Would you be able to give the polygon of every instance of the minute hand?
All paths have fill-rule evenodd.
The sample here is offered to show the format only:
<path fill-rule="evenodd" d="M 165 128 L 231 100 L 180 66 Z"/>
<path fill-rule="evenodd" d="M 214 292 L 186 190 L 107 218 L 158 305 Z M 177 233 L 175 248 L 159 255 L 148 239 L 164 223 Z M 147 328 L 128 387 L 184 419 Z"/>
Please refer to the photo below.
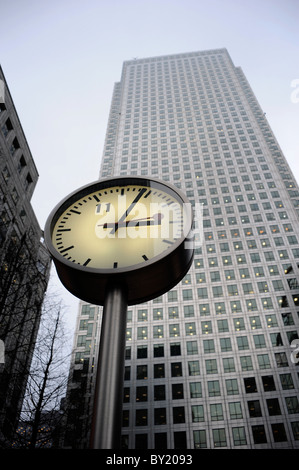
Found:
<path fill-rule="evenodd" d="M 135 205 L 147 190 L 147 188 L 143 188 L 135 198 L 127 209 L 125 213 L 124 213 L 115 225 L 116 226 L 112 229 L 111 234 L 115 233 L 118 229 L 118 224 L 124 221 L 127 216 L 131 211 Z"/>

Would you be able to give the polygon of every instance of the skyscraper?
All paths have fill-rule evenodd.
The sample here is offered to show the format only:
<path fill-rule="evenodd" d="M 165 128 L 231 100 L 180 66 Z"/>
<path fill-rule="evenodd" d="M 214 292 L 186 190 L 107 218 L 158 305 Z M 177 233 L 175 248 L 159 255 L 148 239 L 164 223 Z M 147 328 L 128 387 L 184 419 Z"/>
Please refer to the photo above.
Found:
<path fill-rule="evenodd" d="M 226 49 L 204 51 L 134 60 L 124 62 L 121 81 L 115 84 L 100 173 L 100 178 L 116 175 L 138 175 L 152 176 L 172 183 L 184 191 L 194 207 L 198 204 L 203 207 L 203 244 L 196 248 L 193 266 L 180 284 L 166 294 L 145 304 L 129 307 L 128 313 L 122 437 L 123 446 L 129 448 L 188 448 L 297 448 L 299 443 L 298 362 L 295 349 L 299 323 L 299 239 L 299 195 L 297 183 L 241 68 L 235 67 Z M 81 302 L 79 309 L 68 393 L 70 408 L 64 445 L 69 446 L 87 446 L 101 316 L 101 308 Z"/>
<path fill-rule="evenodd" d="M 50 268 L 50 258 L 42 239 L 42 232 L 32 207 L 31 200 L 38 178 L 38 173 L 2 70 L 0 66 L 0 339 L 4 354 L 0 363 L 0 447 L 10 444 L 16 427 L 25 389 L 32 357 L 33 349 L 40 322 L 41 308 L 45 291 L 47 287 Z"/>

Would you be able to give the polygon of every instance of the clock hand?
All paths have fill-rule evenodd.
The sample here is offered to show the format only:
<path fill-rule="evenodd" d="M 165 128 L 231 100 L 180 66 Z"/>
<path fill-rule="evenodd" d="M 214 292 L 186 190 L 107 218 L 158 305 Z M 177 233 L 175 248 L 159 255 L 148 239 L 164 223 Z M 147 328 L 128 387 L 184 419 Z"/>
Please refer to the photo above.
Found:
<path fill-rule="evenodd" d="M 124 221 L 127 216 L 131 211 L 135 205 L 147 190 L 149 188 L 142 188 L 142 189 L 132 202 L 126 211 L 121 217 L 117 223 L 116 223 L 114 228 L 112 229 L 111 234 L 116 232 L 118 229 L 118 224 Z"/>
<path fill-rule="evenodd" d="M 154 225 L 155 224 L 160 225 L 161 223 L 162 218 L 164 217 L 163 214 L 159 213 L 152 216 L 152 217 L 137 219 L 132 219 L 129 221 L 105 223 L 103 224 L 98 224 L 98 226 L 103 226 L 104 229 L 110 228 L 114 228 L 117 224 L 118 226 L 119 227 L 126 227 L 130 225 L 135 226 L 135 222 L 137 227 L 138 226 Z"/>

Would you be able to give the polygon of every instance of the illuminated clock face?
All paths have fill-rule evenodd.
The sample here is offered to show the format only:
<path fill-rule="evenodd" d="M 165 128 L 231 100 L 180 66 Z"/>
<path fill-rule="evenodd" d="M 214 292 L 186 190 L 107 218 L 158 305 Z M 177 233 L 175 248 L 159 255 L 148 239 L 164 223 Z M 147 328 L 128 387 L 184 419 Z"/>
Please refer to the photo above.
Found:
<path fill-rule="evenodd" d="M 78 195 L 78 199 L 73 197 L 72 201 L 56 220 L 51 236 L 53 246 L 62 257 L 72 263 L 90 268 L 103 269 L 116 269 L 147 263 L 157 256 L 167 252 L 177 241 L 183 238 L 184 232 L 184 203 L 176 192 L 162 185 L 142 185 L 142 179 L 140 184 L 117 185 L 111 181 L 109 186 L 83 196 Z"/>

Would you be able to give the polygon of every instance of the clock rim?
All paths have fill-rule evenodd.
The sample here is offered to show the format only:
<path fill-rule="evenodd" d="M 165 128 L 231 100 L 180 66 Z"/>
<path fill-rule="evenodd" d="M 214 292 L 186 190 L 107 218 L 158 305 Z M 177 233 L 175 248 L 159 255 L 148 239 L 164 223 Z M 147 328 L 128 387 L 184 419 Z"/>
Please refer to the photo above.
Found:
<path fill-rule="evenodd" d="M 73 191 L 60 201 L 51 212 L 46 222 L 44 230 L 44 239 L 47 247 L 54 261 L 56 260 L 59 264 L 63 264 L 80 272 L 107 276 L 120 275 L 124 275 L 129 272 L 139 270 L 146 266 L 149 266 L 158 262 L 177 250 L 179 246 L 187 240 L 192 229 L 193 215 L 193 211 L 189 200 L 181 190 L 168 182 L 165 182 L 155 178 L 147 177 L 140 175 L 133 175 L 131 176 L 118 176 L 101 179 L 85 185 Z M 85 266 L 69 261 L 61 255 L 53 245 L 52 236 L 55 225 L 58 219 L 64 211 L 79 199 L 96 191 L 98 186 L 104 184 L 107 188 L 111 187 L 110 183 L 116 186 L 121 184 L 122 181 L 127 181 L 126 185 L 133 184 L 138 184 L 150 187 L 150 184 L 142 184 L 142 182 L 152 182 L 173 192 L 181 198 L 183 204 L 190 204 L 190 214 L 187 214 L 188 218 L 187 223 L 187 235 L 184 234 L 174 242 L 172 246 L 150 259 L 139 263 L 128 266 L 116 268 L 98 268 Z"/>

